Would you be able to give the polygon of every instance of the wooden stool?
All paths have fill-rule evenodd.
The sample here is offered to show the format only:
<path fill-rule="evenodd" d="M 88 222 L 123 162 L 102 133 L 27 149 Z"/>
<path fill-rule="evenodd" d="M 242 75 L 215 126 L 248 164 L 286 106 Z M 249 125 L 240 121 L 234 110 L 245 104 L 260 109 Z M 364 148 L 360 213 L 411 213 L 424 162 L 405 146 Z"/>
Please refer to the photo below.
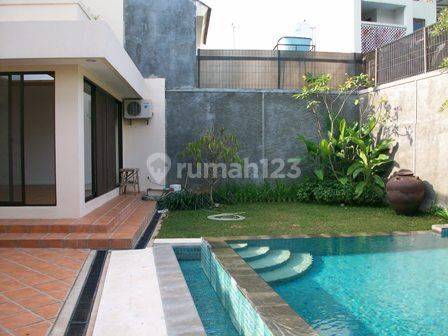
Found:
<path fill-rule="evenodd" d="M 137 168 L 122 168 L 124 169 L 120 169 L 120 194 L 126 194 L 127 192 L 127 186 L 130 185 L 133 187 L 133 191 L 137 193 L 140 193 L 139 179 L 139 169 Z"/>

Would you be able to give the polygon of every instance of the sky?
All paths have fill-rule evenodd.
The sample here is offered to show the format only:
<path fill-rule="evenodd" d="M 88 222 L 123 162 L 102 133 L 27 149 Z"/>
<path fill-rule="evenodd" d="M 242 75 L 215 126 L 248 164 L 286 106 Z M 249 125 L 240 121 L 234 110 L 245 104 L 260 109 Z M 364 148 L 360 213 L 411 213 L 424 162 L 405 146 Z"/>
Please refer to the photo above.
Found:
<path fill-rule="evenodd" d="M 303 10 L 307 0 L 204 0 L 205 3 L 212 8 L 211 18 L 206 48 L 211 49 L 272 49 L 280 37 L 288 35 L 297 35 L 296 29 L 301 25 L 302 31 L 298 34 L 307 37 L 312 37 L 313 31 L 311 22 L 302 23 L 307 18 Z"/>

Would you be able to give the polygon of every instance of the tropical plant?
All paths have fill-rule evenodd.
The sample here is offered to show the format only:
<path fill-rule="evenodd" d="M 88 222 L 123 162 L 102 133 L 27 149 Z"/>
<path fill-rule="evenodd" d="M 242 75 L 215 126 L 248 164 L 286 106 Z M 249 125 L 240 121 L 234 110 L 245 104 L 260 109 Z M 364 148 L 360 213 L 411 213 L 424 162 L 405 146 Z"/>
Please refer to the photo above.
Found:
<path fill-rule="evenodd" d="M 430 35 L 433 37 L 438 37 L 447 32 L 448 32 L 448 8 L 444 8 L 439 15 L 437 22 L 431 27 L 430 31 Z M 440 69 L 444 70 L 448 70 L 448 57 L 442 60 L 439 66 Z M 440 108 L 440 112 L 443 112 L 448 110 L 448 100 L 445 100 Z"/>
<path fill-rule="evenodd" d="M 441 35 L 445 32 L 448 31 L 448 8 L 444 8 L 440 13 L 437 21 L 431 28 L 430 33 L 431 35 L 436 37 Z"/>
<path fill-rule="evenodd" d="M 208 193 L 210 198 L 211 204 L 214 204 L 213 195 L 214 187 L 218 184 L 223 175 L 219 173 L 219 169 L 225 169 L 226 166 L 231 163 L 241 163 L 242 161 L 238 154 L 239 145 L 236 136 L 233 134 L 227 134 L 223 128 L 220 128 L 216 133 L 214 129 L 208 129 L 198 140 L 188 143 L 184 152 L 183 155 L 192 159 L 194 164 L 198 167 L 202 166 L 204 169 L 204 177 L 208 186 Z"/>
<path fill-rule="evenodd" d="M 338 89 L 335 94 L 329 85 L 331 77 L 327 75 L 316 76 L 306 75 L 305 80 L 305 86 L 301 93 L 295 95 L 296 99 L 307 101 L 307 108 L 316 116 L 318 133 L 320 139 L 316 142 L 306 138 L 302 135 L 298 135 L 298 140 L 304 144 L 308 154 L 306 158 L 297 158 L 296 161 L 310 160 L 314 166 L 314 174 L 321 182 L 325 179 L 336 180 L 342 185 L 349 183 L 354 184 L 356 197 L 360 197 L 367 188 L 380 194 L 384 192 L 384 181 L 387 165 L 392 162 L 389 155 L 392 140 L 388 138 L 384 139 L 374 138 L 373 131 L 387 119 L 386 99 L 379 99 L 377 107 L 365 104 L 361 108 L 359 99 L 353 100 L 353 94 L 372 83 L 365 74 L 349 77 Z M 364 121 L 348 123 L 342 115 L 344 109 L 350 100 L 361 109 L 360 113 Z M 320 119 L 326 119 L 326 132 L 324 132 Z M 371 116 L 364 117 L 367 111 Z"/>
<path fill-rule="evenodd" d="M 434 210 L 434 214 L 439 217 L 445 220 L 448 220 L 448 208 L 438 207 Z"/>

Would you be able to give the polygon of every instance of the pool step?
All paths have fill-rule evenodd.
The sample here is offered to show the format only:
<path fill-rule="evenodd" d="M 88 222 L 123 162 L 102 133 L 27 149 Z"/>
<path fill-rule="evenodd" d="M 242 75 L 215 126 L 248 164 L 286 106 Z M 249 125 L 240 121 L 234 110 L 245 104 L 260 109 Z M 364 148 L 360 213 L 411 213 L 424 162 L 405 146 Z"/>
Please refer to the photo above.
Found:
<path fill-rule="evenodd" d="M 268 246 L 262 246 L 258 247 L 247 247 L 236 251 L 240 256 L 242 258 L 246 261 L 252 261 L 258 259 L 262 257 L 268 253 L 270 249 Z"/>
<path fill-rule="evenodd" d="M 439 234 L 443 237 L 448 237 L 448 224 L 443 224 L 445 225 L 432 225 L 432 231 Z"/>
<path fill-rule="evenodd" d="M 312 256 L 308 252 L 303 254 L 293 254 L 285 264 L 280 267 L 275 269 L 271 271 L 261 272 L 259 274 L 265 281 L 270 283 L 273 282 L 284 281 L 291 280 L 305 272 L 312 264 Z"/>
<path fill-rule="evenodd" d="M 272 270 L 279 267 L 288 261 L 292 253 L 288 250 L 271 250 L 265 255 L 263 257 L 253 261 L 247 263 L 256 271 L 267 271 Z"/>
<path fill-rule="evenodd" d="M 245 248 L 249 245 L 246 243 L 232 243 L 228 245 L 235 251 L 240 250 Z"/>

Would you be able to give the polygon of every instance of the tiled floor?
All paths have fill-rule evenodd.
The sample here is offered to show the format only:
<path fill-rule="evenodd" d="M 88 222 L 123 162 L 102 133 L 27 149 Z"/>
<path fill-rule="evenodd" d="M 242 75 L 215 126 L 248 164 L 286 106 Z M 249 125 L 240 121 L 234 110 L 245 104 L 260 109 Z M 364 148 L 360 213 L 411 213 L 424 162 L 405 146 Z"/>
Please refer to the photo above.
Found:
<path fill-rule="evenodd" d="M 89 252 L 88 250 L 59 249 L 34 249 L 0 248 L 0 336 L 7 335 L 39 336 L 46 335 L 52 326 Z"/>
<path fill-rule="evenodd" d="M 133 248 L 141 235 L 148 225 L 156 206 L 155 202 L 141 200 L 141 195 L 120 195 L 82 218 L 74 219 L 59 219 L 55 220 L 35 219 L 28 220 L 6 219 L 0 220 L 0 247 L 49 248 L 79 248 L 102 249 L 126 249 Z"/>

